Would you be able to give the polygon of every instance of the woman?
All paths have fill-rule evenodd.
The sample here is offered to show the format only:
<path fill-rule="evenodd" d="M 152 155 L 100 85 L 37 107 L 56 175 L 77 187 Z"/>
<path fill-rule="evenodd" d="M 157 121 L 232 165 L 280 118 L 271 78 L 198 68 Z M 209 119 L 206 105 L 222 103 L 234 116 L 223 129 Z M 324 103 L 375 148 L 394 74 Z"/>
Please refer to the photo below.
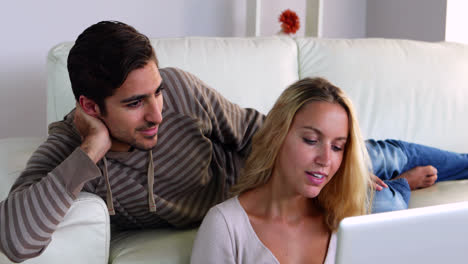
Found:
<path fill-rule="evenodd" d="M 196 238 L 192 254 L 191 263 L 334 263 L 336 240 L 335 233 L 341 220 L 346 217 L 368 213 L 371 207 L 369 185 L 372 189 L 367 152 L 360 131 L 353 106 L 342 90 L 320 78 L 312 79 L 308 78 L 296 82 L 285 90 L 267 116 L 264 124 L 254 138 L 251 152 L 239 181 L 231 190 L 234 197 L 212 208 L 203 221 Z"/>

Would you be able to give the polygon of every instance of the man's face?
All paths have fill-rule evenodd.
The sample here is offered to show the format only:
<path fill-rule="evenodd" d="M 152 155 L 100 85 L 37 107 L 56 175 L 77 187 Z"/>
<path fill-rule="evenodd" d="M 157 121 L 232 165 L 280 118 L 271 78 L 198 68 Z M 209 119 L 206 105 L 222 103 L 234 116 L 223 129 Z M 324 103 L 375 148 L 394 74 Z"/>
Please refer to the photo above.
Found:
<path fill-rule="evenodd" d="M 163 98 L 162 93 L 163 86 L 162 79 L 154 61 L 149 61 L 143 68 L 132 70 L 121 87 L 117 88 L 115 94 L 105 99 L 106 115 L 100 115 L 100 119 L 104 122 L 109 130 L 112 141 L 111 151 L 128 151 L 131 146 L 141 150 L 148 150 L 154 147 L 157 142 L 157 136 L 159 125 L 162 121 Z"/>

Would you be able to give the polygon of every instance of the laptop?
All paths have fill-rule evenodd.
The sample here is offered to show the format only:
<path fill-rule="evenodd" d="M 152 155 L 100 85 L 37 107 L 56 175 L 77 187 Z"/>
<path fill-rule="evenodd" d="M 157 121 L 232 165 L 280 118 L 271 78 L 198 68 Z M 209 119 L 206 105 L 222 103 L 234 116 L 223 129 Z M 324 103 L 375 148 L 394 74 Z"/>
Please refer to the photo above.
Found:
<path fill-rule="evenodd" d="M 462 202 L 376 214 L 346 218 L 339 224 L 336 257 L 336 264 L 365 264 L 369 263 L 389 264 L 416 263 L 431 264 L 449 264 L 468 263 L 468 202 Z"/>

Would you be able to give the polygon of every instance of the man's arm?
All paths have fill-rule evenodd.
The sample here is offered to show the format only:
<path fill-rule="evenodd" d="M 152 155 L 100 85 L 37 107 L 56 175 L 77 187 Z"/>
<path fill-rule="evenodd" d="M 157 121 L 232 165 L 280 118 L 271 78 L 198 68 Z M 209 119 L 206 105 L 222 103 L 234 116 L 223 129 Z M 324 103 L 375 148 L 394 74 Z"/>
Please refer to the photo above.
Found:
<path fill-rule="evenodd" d="M 20 262 L 40 255 L 50 242 L 52 234 L 62 220 L 86 182 L 101 175 L 100 169 L 96 166 L 96 162 L 101 159 L 103 150 L 94 148 L 91 146 L 99 146 L 94 140 L 101 139 L 90 132 L 83 139 L 81 143 L 79 138 L 71 133 L 52 133 L 48 138 L 33 154 L 27 163 L 26 168 L 21 174 L 12 187 L 9 195 L 4 201 L 0 202 L 0 250 L 13 261 Z M 81 134 L 94 130 L 79 120 L 77 127 Z M 85 118 L 79 114 L 74 116 L 77 125 L 76 119 Z"/>
<path fill-rule="evenodd" d="M 250 149 L 251 140 L 253 136 L 264 122 L 264 116 L 256 110 L 251 108 L 243 108 L 236 104 L 231 102 L 215 90 L 208 86 L 203 82 L 197 79 L 198 88 L 195 93 L 199 92 L 201 94 L 196 94 L 200 100 L 204 101 L 203 104 L 207 106 L 205 109 L 210 117 L 212 127 L 211 136 L 212 140 L 221 142 L 226 147 L 231 148 L 235 151 L 243 151 L 246 147 Z"/>
<path fill-rule="evenodd" d="M 187 91 L 172 92 L 168 94 L 169 98 L 165 97 L 165 103 L 169 101 L 178 102 L 173 105 L 179 104 L 181 108 L 187 108 L 189 112 L 199 118 L 206 118 L 209 120 L 201 120 L 205 124 L 209 124 L 204 133 L 214 142 L 222 143 L 224 147 L 237 152 L 241 151 L 250 146 L 251 138 L 263 123 L 264 116 L 254 109 L 243 108 L 229 101 L 218 92 L 207 85 L 202 81 L 192 74 L 178 69 L 170 68 L 165 68 L 161 73 L 165 82 L 170 82 L 172 87 L 176 88 L 182 86 L 186 86 Z M 171 93 L 176 95 L 171 98 Z M 188 92 L 188 95 L 180 96 Z M 202 112 L 198 113 L 200 107 Z"/>

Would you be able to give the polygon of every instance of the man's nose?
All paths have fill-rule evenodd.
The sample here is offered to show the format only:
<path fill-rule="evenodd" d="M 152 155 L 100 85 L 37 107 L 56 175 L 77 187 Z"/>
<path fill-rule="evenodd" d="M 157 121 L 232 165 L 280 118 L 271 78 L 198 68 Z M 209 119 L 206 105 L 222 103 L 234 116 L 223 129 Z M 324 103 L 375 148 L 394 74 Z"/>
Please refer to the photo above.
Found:
<path fill-rule="evenodd" d="M 147 105 L 145 116 L 145 120 L 153 123 L 158 124 L 162 122 L 162 109 L 163 105 L 162 100 L 158 100 L 158 98 L 153 98 Z"/>

